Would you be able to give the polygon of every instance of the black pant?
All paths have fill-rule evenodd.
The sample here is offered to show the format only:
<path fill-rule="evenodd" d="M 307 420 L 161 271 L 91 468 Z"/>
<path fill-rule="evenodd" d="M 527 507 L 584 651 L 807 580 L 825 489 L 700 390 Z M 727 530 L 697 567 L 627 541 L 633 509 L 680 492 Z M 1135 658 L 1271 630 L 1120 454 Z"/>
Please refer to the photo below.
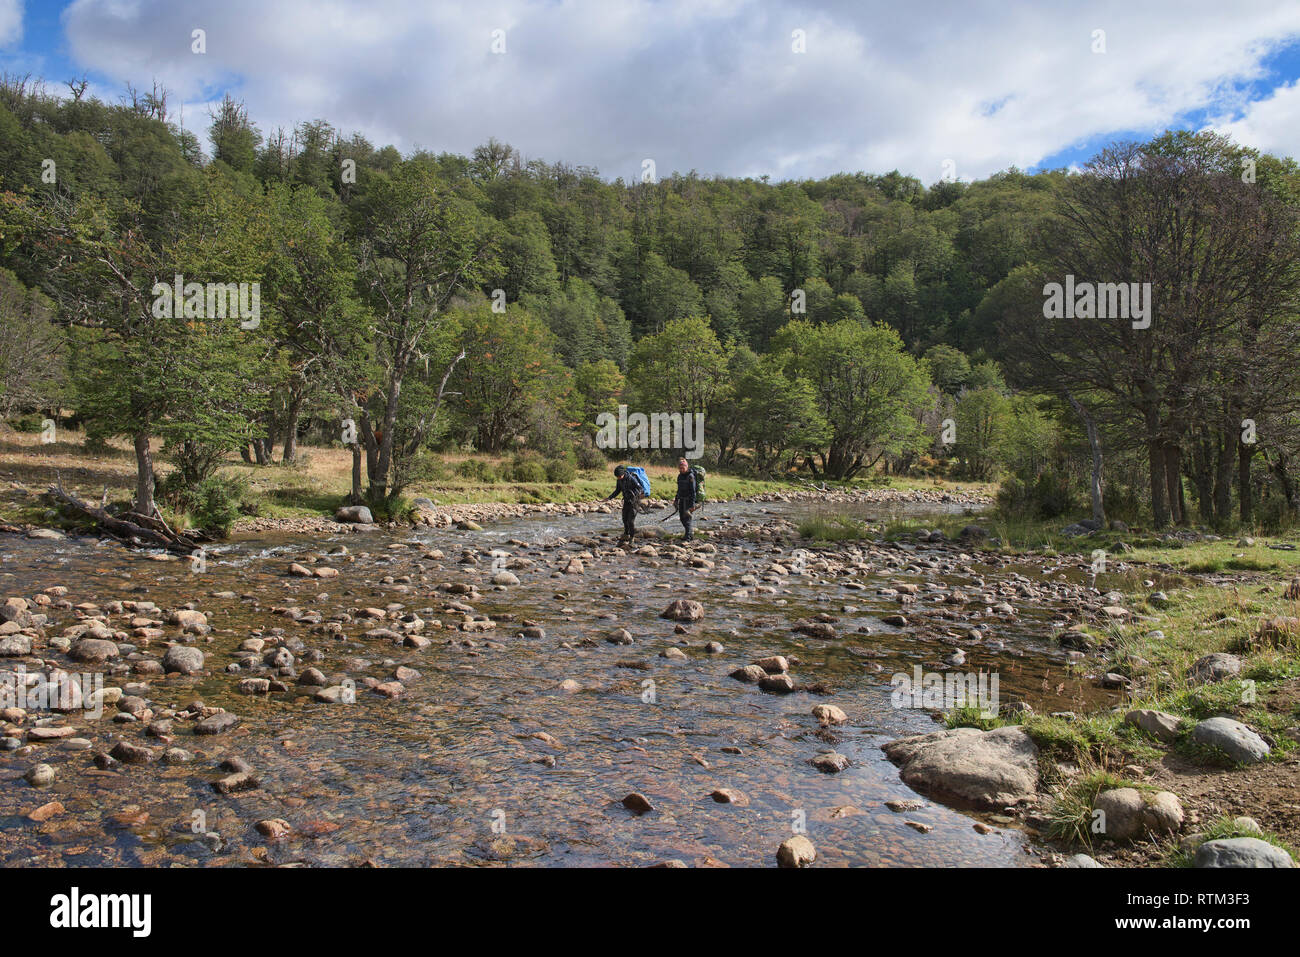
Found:
<path fill-rule="evenodd" d="M 624 527 L 624 537 L 630 540 L 634 538 L 635 532 L 635 517 L 637 512 L 635 503 L 625 501 L 622 507 L 622 519 Z"/>
<path fill-rule="evenodd" d="M 691 507 L 685 506 L 679 506 L 679 516 L 684 529 L 684 538 L 687 542 L 693 539 L 692 523 L 693 519 Z"/>

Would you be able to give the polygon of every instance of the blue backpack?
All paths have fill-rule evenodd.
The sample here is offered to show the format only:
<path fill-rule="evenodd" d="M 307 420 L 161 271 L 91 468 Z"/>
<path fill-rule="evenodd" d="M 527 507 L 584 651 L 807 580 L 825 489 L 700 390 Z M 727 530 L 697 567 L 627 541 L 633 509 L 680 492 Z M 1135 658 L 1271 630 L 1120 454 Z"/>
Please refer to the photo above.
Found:
<path fill-rule="evenodd" d="M 640 497 L 645 498 L 651 496 L 651 488 L 649 480 L 643 468 L 637 467 L 625 466 L 625 474 L 630 477 L 639 485 L 640 491 Z"/>

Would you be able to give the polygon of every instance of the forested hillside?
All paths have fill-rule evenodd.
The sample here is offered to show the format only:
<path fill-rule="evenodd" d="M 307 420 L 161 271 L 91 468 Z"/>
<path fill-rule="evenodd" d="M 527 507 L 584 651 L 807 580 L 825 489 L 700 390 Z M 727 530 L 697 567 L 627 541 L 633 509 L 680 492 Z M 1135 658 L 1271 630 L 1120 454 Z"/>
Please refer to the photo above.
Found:
<path fill-rule="evenodd" d="M 704 413 L 708 463 L 734 472 L 850 481 L 885 471 L 1003 481 L 1003 506 L 1038 518 L 1087 513 L 1134 522 L 1289 523 L 1298 466 L 1297 166 L 1207 134 L 1171 132 L 1147 144 L 1115 144 L 1081 173 L 1006 171 L 983 181 L 923 183 L 894 171 L 787 183 L 675 173 L 643 182 L 606 181 L 598 170 L 547 162 L 492 140 L 467 155 L 398 152 L 314 119 L 289 130 L 261 129 L 240 103 L 227 99 L 202 132 L 182 128 L 160 89 L 112 104 L 8 76 L 0 88 L 0 416 L 25 429 L 48 417 L 84 427 L 93 440 L 127 437 L 137 450 L 136 511 L 151 514 L 155 498 L 196 499 L 221 493 L 215 469 L 236 450 L 257 463 L 293 462 L 301 442 L 355 442 L 355 496 L 381 505 L 438 468 L 437 453 L 452 449 L 514 454 L 514 469 L 560 482 L 608 460 L 593 442 L 597 415 L 622 405 L 645 412 Z M 1047 316 L 1043 289 L 1068 277 L 1100 283 L 1151 283 L 1149 325 L 1077 311 Z M 259 286 L 255 314 L 213 313 L 211 292 L 191 294 L 190 283 Z M 160 438 L 175 468 L 159 492 L 150 442 Z"/>

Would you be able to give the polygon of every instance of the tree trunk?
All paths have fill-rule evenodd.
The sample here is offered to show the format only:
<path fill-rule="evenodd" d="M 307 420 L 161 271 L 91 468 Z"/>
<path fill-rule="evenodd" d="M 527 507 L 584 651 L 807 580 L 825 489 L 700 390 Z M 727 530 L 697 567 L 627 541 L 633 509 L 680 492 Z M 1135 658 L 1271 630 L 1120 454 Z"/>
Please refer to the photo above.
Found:
<path fill-rule="evenodd" d="M 155 476 L 150 445 L 150 436 L 142 431 L 133 435 L 133 441 L 137 466 L 137 479 L 134 511 L 146 516 L 152 516 L 155 509 L 154 493 L 155 489 Z"/>
<path fill-rule="evenodd" d="M 1181 451 L 1176 445 L 1166 444 L 1162 448 L 1165 480 L 1171 519 L 1174 524 L 1181 525 L 1186 523 L 1181 472 Z"/>
<path fill-rule="evenodd" d="M 1170 516 L 1166 496 L 1166 481 L 1164 473 L 1164 452 L 1159 442 L 1152 440 L 1148 445 L 1149 476 L 1151 492 L 1151 502 L 1154 526 L 1158 529 L 1168 527 Z"/>
<path fill-rule="evenodd" d="M 1238 435 L 1238 476 L 1240 520 L 1244 528 L 1253 522 L 1253 491 L 1251 485 L 1251 465 L 1256 446 L 1241 441 Z"/>
<path fill-rule="evenodd" d="M 286 414 L 285 433 L 282 461 L 285 464 L 295 464 L 298 456 L 298 427 L 301 410 L 304 403 L 304 394 L 302 388 L 294 388 L 291 392 Z"/>
<path fill-rule="evenodd" d="M 1092 463 L 1090 481 L 1090 490 L 1093 520 L 1103 529 L 1106 525 L 1103 500 L 1103 458 L 1098 429 L 1094 418 L 1087 412 L 1086 408 L 1067 391 L 1066 397 L 1085 425 L 1091 454 Z"/>
<path fill-rule="evenodd" d="M 351 446 L 352 456 L 351 491 L 349 500 L 351 505 L 358 505 L 364 502 L 362 492 L 362 465 L 361 447 L 359 443 L 355 443 Z"/>

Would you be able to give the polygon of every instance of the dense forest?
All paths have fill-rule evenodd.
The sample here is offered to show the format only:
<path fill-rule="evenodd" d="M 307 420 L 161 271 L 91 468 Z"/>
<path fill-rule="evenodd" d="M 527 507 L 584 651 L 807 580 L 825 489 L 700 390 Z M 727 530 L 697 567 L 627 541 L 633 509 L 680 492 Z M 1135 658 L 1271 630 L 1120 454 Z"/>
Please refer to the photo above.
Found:
<path fill-rule="evenodd" d="M 105 104 L 75 82 L 60 96 L 28 78 L 4 77 L 0 97 L 0 418 L 26 429 L 48 417 L 83 428 L 92 442 L 125 437 L 137 451 L 136 507 L 221 496 L 220 463 L 237 451 L 256 463 L 294 462 L 301 442 L 345 442 L 354 448 L 353 497 L 381 507 L 442 467 L 437 453 L 451 449 L 512 455 L 515 479 L 565 481 L 608 460 L 593 442 L 597 416 L 622 404 L 646 412 L 704 413 L 708 463 L 732 472 L 838 481 L 904 473 L 1000 481 L 1003 507 L 1042 519 L 1089 511 L 1097 520 L 1281 527 L 1292 519 L 1300 449 L 1300 324 L 1297 320 L 1300 167 L 1204 132 L 1170 131 L 1146 143 L 1114 143 L 1080 171 L 1003 172 L 981 181 L 924 183 L 896 171 L 787 182 L 678 174 L 642 182 L 605 181 L 596 169 L 548 163 L 492 140 L 465 156 L 381 148 L 318 119 L 288 129 L 262 130 L 240 102 L 226 98 L 201 136 L 179 125 L 161 88 Z M 1150 283 L 1149 323 L 1108 315 L 1088 283 Z M 213 307 L 212 285 L 257 289 L 255 314 Z M 1083 292 L 1062 315 L 1044 308 L 1044 289 L 1066 281 Z M 158 485 L 151 447 L 158 439 L 175 469 Z"/>

